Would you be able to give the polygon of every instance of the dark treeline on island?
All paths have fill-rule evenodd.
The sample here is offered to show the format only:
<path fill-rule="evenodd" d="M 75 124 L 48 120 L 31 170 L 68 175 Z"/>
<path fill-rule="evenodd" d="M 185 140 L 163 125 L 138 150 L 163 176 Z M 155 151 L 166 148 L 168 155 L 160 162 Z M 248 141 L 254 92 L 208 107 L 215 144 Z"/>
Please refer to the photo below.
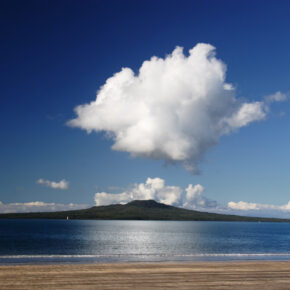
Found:
<path fill-rule="evenodd" d="M 117 205 L 96 206 L 86 209 L 66 211 L 50 212 L 18 213 L 14 213 L 0 214 L 0 218 L 9 218 L 13 219 L 17 218 L 22 219 L 80 219 L 105 220 L 164 220 L 187 221 L 249 221 L 258 222 L 256 221 L 265 222 L 290 222 L 290 219 L 268 218 L 243 216 L 220 214 L 196 211 L 194 210 L 189 210 L 159 203 L 153 200 L 136 200 L 124 205 L 116 204 Z"/>

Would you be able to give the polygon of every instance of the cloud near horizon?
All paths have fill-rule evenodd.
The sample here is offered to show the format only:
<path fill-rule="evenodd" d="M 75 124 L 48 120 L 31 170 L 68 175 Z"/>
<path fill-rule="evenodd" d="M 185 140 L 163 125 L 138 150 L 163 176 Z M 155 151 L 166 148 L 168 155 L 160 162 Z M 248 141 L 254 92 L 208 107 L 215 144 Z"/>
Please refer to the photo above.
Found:
<path fill-rule="evenodd" d="M 281 205 L 266 204 L 242 201 L 236 202 L 230 201 L 232 202 L 228 202 L 226 210 L 227 210 L 227 212 L 241 215 L 254 216 L 274 217 L 285 218 L 290 218 L 290 201 L 288 201 L 288 203 Z"/>
<path fill-rule="evenodd" d="M 173 186 L 166 186 L 164 180 L 160 178 L 147 178 L 145 183 L 136 184 L 130 188 L 128 190 L 118 194 L 111 193 L 101 192 L 96 193 L 94 199 L 97 206 L 102 205 L 106 205 L 118 203 L 124 204 L 134 200 L 146 200 L 153 199 L 163 203 L 172 205 L 177 203 L 180 198 L 182 191 L 181 187 Z"/>
<path fill-rule="evenodd" d="M 147 178 L 145 183 L 134 184 L 133 186 L 129 186 L 127 189 L 120 193 L 97 192 L 94 198 L 96 206 L 115 204 L 125 204 L 134 200 L 144 200 L 153 199 L 159 202 L 188 209 L 227 214 L 232 214 L 252 216 L 278 217 L 285 218 L 290 218 L 290 201 L 284 205 L 274 205 L 254 203 L 241 201 L 237 202 L 231 201 L 226 205 L 220 205 L 217 201 L 207 198 L 204 194 L 205 188 L 199 184 L 194 185 L 190 184 L 184 189 L 178 186 L 168 186 L 163 179 L 157 177 L 155 178 Z"/>
<path fill-rule="evenodd" d="M 77 204 L 71 203 L 67 204 L 49 203 L 39 201 L 22 203 L 6 203 L 6 204 L 0 201 L 0 213 L 16 213 L 37 212 L 45 212 L 71 210 L 79 209 L 83 209 L 88 207 L 91 205 L 85 204 Z"/>
<path fill-rule="evenodd" d="M 243 201 L 235 202 L 232 201 L 228 203 L 228 207 L 231 209 L 245 211 L 250 211 L 269 210 L 276 210 L 289 211 L 290 213 L 290 200 L 287 204 L 279 206 L 277 205 L 265 204 L 246 202 Z"/>
<path fill-rule="evenodd" d="M 75 108 L 76 118 L 69 121 L 68 126 L 85 129 L 88 133 L 104 131 L 113 141 L 112 150 L 129 152 L 132 156 L 163 160 L 167 163 L 180 163 L 193 174 L 199 173 L 199 166 L 208 150 L 217 144 L 221 136 L 228 134 L 252 123 L 265 119 L 271 103 L 285 100 L 287 96 L 278 92 L 259 101 L 249 102 L 236 98 L 235 88 L 230 84 L 226 82 L 226 65 L 215 56 L 215 47 L 209 44 L 200 43 L 188 51 L 190 55 L 184 55 L 182 47 L 176 47 L 172 53 L 163 58 L 153 56 L 150 60 L 144 61 L 139 70 L 138 74 L 134 74 L 133 70 L 127 67 L 110 77 L 97 93 L 97 99 L 88 104 L 80 105 Z"/>
<path fill-rule="evenodd" d="M 178 186 L 169 186 L 165 184 L 165 180 L 157 177 L 155 178 L 147 178 L 145 183 L 134 184 L 133 186 L 129 186 L 128 189 L 120 193 L 97 192 L 94 197 L 96 206 L 104 205 L 115 204 L 119 203 L 124 204 L 134 200 L 147 200 L 152 199 L 165 204 L 179 206 L 184 207 L 190 209 L 202 209 L 215 208 L 218 204 L 216 202 L 207 198 L 203 196 L 204 187 L 199 184 L 195 185 L 189 184 L 185 190 Z"/>
<path fill-rule="evenodd" d="M 51 187 L 49 188 L 56 189 L 67 190 L 69 187 L 69 182 L 64 179 L 63 179 L 58 182 L 54 181 L 45 180 L 41 178 L 37 180 L 36 183 L 39 184 L 45 185 L 47 187 Z"/>
<path fill-rule="evenodd" d="M 237 202 L 231 201 L 224 205 L 219 204 L 217 201 L 209 198 L 204 195 L 205 188 L 199 184 L 194 185 L 190 183 L 185 189 L 179 186 L 167 185 L 164 179 L 156 177 L 157 178 L 147 178 L 145 183 L 137 183 L 129 186 L 120 193 L 97 192 L 94 196 L 95 205 L 98 206 L 114 204 L 125 204 L 134 200 L 147 200 L 152 199 L 158 202 L 188 209 L 195 210 L 217 213 L 242 215 L 249 216 L 258 216 L 271 217 L 290 218 L 290 201 L 283 205 L 275 205 L 241 201 Z M 77 204 L 71 203 L 67 204 L 53 203 L 48 203 L 40 201 L 17 203 L 4 203 L 0 201 L 0 213 L 34 212 L 57 211 L 81 209 L 93 206 L 89 204 Z"/>

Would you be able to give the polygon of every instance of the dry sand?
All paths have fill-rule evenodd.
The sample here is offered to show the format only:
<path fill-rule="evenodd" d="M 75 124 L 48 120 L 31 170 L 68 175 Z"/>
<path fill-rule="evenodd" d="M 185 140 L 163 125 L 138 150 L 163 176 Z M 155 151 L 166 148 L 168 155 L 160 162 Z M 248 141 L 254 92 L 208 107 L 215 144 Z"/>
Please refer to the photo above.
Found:
<path fill-rule="evenodd" d="M 290 262 L 272 262 L 257 261 L 253 262 L 205 262 L 183 263 L 137 263 L 115 264 L 61 265 L 36 265 L 0 266 L 0 289 L 109 289 L 262 289 L 266 290 L 273 289 L 290 289 Z"/>

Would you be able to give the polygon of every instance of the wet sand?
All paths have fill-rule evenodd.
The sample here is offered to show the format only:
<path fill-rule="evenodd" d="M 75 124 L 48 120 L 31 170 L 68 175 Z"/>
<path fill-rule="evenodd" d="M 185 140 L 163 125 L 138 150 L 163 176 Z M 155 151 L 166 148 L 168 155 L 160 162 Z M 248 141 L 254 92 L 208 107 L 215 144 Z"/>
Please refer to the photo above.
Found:
<path fill-rule="evenodd" d="M 210 262 L 176 263 L 131 263 L 115 264 L 59 265 L 34 265 L 0 266 L 0 289 L 109 289 L 265 289 L 290 289 L 290 262 L 276 262 L 255 261 L 251 262 Z"/>

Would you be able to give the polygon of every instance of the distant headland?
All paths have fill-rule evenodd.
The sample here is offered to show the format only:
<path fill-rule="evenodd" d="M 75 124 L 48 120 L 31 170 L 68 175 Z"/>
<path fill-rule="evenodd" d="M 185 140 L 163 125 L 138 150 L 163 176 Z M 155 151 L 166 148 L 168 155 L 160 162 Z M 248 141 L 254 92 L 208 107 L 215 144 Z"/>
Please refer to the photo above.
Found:
<path fill-rule="evenodd" d="M 118 204 L 103 206 L 96 206 L 86 209 L 66 211 L 48 212 L 18 213 L 12 213 L 0 214 L 0 218 L 21 219 L 75 219 L 108 220 L 159 220 L 192 221 L 238 221 L 261 222 L 290 222 L 290 219 L 269 218 L 244 216 L 221 214 L 197 211 L 171 206 L 157 202 L 153 200 L 135 200 L 124 205 Z"/>

